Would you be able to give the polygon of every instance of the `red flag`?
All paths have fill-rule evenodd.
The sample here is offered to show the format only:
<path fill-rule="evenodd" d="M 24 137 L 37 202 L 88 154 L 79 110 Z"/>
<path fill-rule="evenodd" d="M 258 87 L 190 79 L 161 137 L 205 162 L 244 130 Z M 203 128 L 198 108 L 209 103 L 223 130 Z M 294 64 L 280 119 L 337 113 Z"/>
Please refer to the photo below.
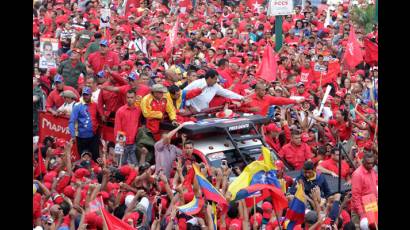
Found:
<path fill-rule="evenodd" d="M 178 18 L 175 23 L 168 36 L 165 42 L 165 49 L 167 56 L 172 50 L 172 49 L 176 43 L 178 30 L 179 22 L 179 18 Z"/>
<path fill-rule="evenodd" d="M 329 61 L 328 66 L 327 74 L 323 75 L 321 83 L 322 85 L 323 86 L 336 80 L 340 72 L 340 62 L 337 60 L 332 60 L 334 61 Z"/>
<path fill-rule="evenodd" d="M 288 202 L 281 189 L 274 186 L 275 185 L 263 184 L 256 184 L 248 187 L 246 189 L 248 193 L 252 193 L 258 191 L 262 191 L 262 195 L 258 197 L 255 198 L 256 202 L 257 203 L 263 200 L 268 197 L 272 197 L 273 205 L 275 210 L 278 212 L 288 207 Z M 245 201 L 248 207 L 251 207 L 253 204 L 253 198 L 245 198 Z"/>
<path fill-rule="evenodd" d="M 376 65 L 378 61 L 378 45 L 367 38 L 365 39 L 364 40 L 365 54 L 364 58 L 366 62 L 367 63 L 372 66 Z"/>
<path fill-rule="evenodd" d="M 252 10 L 258 10 L 258 8 L 262 6 L 263 2 L 263 0 L 247 0 L 246 5 Z"/>
<path fill-rule="evenodd" d="M 103 218 L 107 225 L 108 230 L 134 230 L 134 228 L 125 222 L 116 217 L 108 212 L 105 208 L 101 208 L 101 213 L 102 211 Z"/>
<path fill-rule="evenodd" d="M 350 35 L 349 33 L 348 41 L 346 45 L 344 54 L 343 59 L 346 66 L 350 68 L 353 68 L 359 64 L 363 61 L 363 52 L 354 32 L 353 26 L 351 26 Z"/>
<path fill-rule="evenodd" d="M 41 151 L 41 147 L 39 144 L 38 148 L 38 152 L 37 165 L 34 172 L 34 177 L 36 178 L 47 173 L 44 161 L 43 160 Z"/>
<path fill-rule="evenodd" d="M 265 48 L 262 60 L 259 66 L 259 68 L 256 74 L 256 76 L 265 80 L 269 82 L 275 81 L 276 79 L 277 65 L 276 59 L 277 60 L 273 51 L 273 48 L 272 48 L 269 43 Z"/>
<path fill-rule="evenodd" d="M 179 7 L 182 8 L 186 8 L 186 10 L 188 10 L 192 9 L 192 1 L 190 0 L 180 0 L 179 3 Z"/>

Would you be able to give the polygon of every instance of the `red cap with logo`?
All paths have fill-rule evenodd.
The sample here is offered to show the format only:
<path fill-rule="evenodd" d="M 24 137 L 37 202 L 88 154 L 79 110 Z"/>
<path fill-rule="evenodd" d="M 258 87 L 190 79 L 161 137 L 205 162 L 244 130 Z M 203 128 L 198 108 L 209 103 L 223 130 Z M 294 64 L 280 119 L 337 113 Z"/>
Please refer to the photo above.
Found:
<path fill-rule="evenodd" d="M 270 219 L 272 213 L 273 207 L 271 203 L 266 201 L 262 204 L 263 216 L 263 218 Z"/>

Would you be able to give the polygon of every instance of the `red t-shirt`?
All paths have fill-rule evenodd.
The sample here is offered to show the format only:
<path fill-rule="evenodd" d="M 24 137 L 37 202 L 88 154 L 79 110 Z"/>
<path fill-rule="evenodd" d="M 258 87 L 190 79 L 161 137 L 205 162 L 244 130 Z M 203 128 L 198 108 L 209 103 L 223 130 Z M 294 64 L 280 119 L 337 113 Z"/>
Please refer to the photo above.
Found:
<path fill-rule="evenodd" d="M 108 51 L 105 56 L 101 55 L 101 53 L 99 52 L 95 52 L 89 55 L 88 58 L 88 62 L 91 66 L 94 72 L 94 73 L 98 73 L 99 71 L 103 70 L 105 65 L 109 66 L 111 68 L 120 64 L 119 54 L 113 51 Z"/>
<path fill-rule="evenodd" d="M 332 159 L 327 159 L 329 160 L 322 161 L 319 165 L 326 169 L 331 171 L 337 174 L 338 174 L 339 171 L 338 170 L 337 162 L 336 162 Z M 341 176 L 344 180 L 348 176 L 350 168 L 346 161 L 342 160 L 341 175 Z"/>
<path fill-rule="evenodd" d="M 350 127 L 348 127 L 348 123 L 346 122 L 339 123 L 335 120 L 330 120 L 329 119 L 328 124 L 335 127 L 338 131 L 338 133 L 342 141 L 349 139 L 351 135 L 352 128 Z"/>

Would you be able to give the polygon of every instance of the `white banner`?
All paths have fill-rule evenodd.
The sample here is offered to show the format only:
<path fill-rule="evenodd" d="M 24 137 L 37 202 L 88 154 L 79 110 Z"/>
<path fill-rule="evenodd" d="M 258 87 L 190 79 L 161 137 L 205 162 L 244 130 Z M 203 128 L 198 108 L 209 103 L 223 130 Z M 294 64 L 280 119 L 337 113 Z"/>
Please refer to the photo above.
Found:
<path fill-rule="evenodd" d="M 100 17 L 100 28 L 108 28 L 110 27 L 110 23 L 111 13 L 110 9 L 106 8 L 107 9 L 101 9 L 100 12 L 101 16 Z"/>
<path fill-rule="evenodd" d="M 268 4 L 267 14 L 268 16 L 287 15 L 291 15 L 293 12 L 293 0 L 270 0 Z"/>

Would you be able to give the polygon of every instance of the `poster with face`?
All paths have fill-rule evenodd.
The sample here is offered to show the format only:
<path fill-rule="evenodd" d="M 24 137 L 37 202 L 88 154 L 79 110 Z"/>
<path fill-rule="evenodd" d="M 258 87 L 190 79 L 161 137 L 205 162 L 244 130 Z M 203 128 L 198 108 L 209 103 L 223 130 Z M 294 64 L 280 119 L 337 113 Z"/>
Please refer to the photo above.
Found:
<path fill-rule="evenodd" d="M 40 38 L 40 56 L 39 67 L 42 68 L 46 69 L 54 67 L 58 67 L 56 62 L 58 55 L 57 56 L 58 46 L 58 39 L 52 38 Z"/>
<path fill-rule="evenodd" d="M 100 14 L 101 14 L 100 19 L 100 28 L 109 28 L 110 26 L 110 21 L 111 13 L 110 9 L 101 9 Z"/>

